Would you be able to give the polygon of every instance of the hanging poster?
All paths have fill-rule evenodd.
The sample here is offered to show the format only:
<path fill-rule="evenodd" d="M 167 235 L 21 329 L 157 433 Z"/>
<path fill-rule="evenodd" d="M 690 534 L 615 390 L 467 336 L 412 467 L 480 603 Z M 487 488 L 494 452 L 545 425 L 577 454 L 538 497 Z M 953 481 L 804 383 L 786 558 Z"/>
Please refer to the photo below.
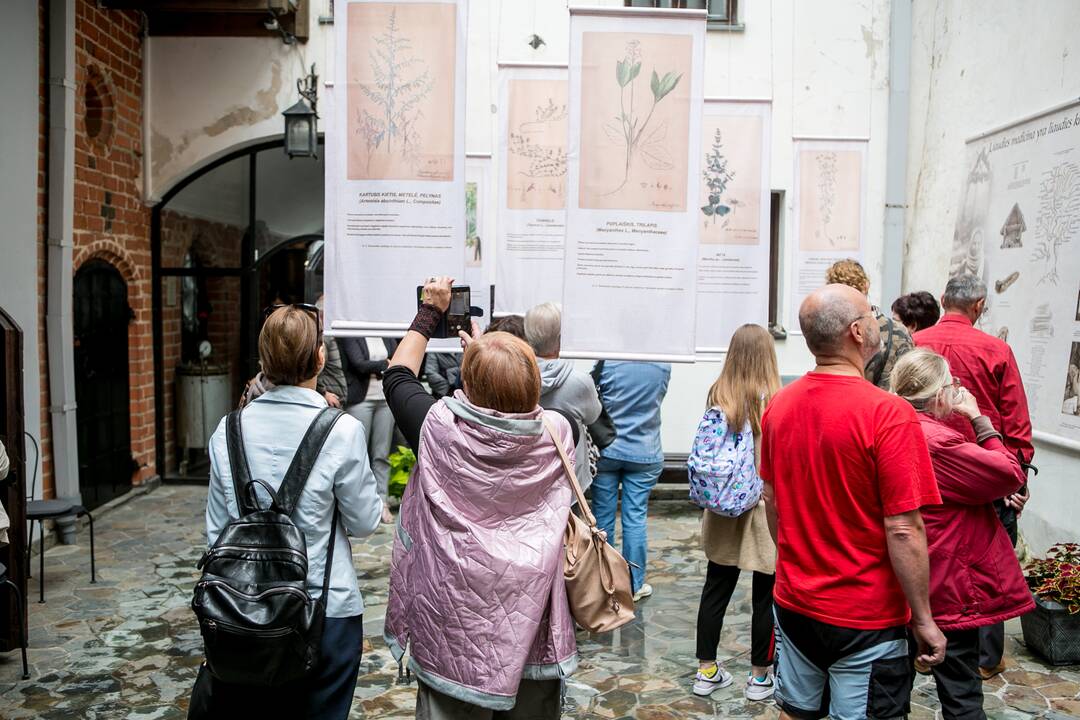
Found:
<path fill-rule="evenodd" d="M 396 0 L 388 3 L 369 0 L 337 0 L 335 113 L 327 128 L 327 155 L 337 161 L 327 164 L 327 206 L 334 209 L 328 220 L 325 271 L 327 328 L 332 334 L 400 336 L 406 330 L 416 310 L 415 288 L 427 275 L 463 276 L 466 255 L 464 141 L 466 0 Z"/>
<path fill-rule="evenodd" d="M 767 326 L 769 303 L 770 221 L 770 167 L 771 107 L 768 101 L 711 100 L 706 99 L 702 124 L 702 164 L 697 206 L 700 229 L 696 342 L 698 356 L 705 356 L 724 352 L 734 331 L 745 322 Z"/>
<path fill-rule="evenodd" d="M 1005 340 L 1012 348 L 1021 372 L 1036 438 L 1080 450 L 1080 103 L 1074 102 L 981 135 L 967 142 L 966 167 L 955 229 L 950 275 L 969 273 L 981 275 L 988 287 L 987 313 L 980 319 L 980 328 Z"/>
<path fill-rule="evenodd" d="M 826 139 L 795 139 L 795 158 L 794 187 L 794 236 L 796 240 L 795 257 L 790 276 L 791 318 L 788 327 L 798 333 L 798 309 L 807 295 L 825 284 L 826 270 L 837 260 L 848 258 L 861 260 L 866 190 L 866 140 Z"/>
<path fill-rule="evenodd" d="M 571 8 L 567 235 L 564 268 L 562 354 L 567 357 L 693 361 L 694 353 L 698 240 L 701 227 L 698 201 L 702 162 L 701 145 L 705 19 L 704 11 Z"/>
<path fill-rule="evenodd" d="M 561 299 L 562 293 L 566 209 L 568 106 L 566 66 L 504 65 L 499 68 L 499 120 L 498 243 L 495 280 L 496 296 L 495 308 L 498 314 L 522 314 L 539 303 Z"/>

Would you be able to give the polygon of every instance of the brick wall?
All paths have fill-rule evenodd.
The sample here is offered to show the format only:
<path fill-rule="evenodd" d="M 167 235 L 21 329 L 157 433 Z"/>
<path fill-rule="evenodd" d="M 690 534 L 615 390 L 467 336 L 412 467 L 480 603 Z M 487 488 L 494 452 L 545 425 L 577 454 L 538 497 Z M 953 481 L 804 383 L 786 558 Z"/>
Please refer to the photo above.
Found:
<path fill-rule="evenodd" d="M 128 284 L 128 302 L 135 316 L 129 327 L 129 374 L 132 454 L 140 468 L 131 481 L 137 484 L 154 473 L 154 421 L 151 310 L 150 211 L 142 202 L 142 47 L 139 12 L 100 9 L 94 0 L 78 0 L 76 8 L 76 59 L 74 227 L 74 270 L 89 259 L 100 258 L 116 265 Z M 49 436 L 47 349 L 45 334 L 45 295 L 46 255 L 44 247 L 47 173 L 44 151 L 48 128 L 47 109 L 43 101 L 41 120 L 41 167 L 39 175 L 40 250 L 42 401 L 42 444 L 45 451 L 43 483 L 49 497 L 54 487 Z M 47 97 L 45 3 L 41 1 L 42 63 L 42 98 Z"/>

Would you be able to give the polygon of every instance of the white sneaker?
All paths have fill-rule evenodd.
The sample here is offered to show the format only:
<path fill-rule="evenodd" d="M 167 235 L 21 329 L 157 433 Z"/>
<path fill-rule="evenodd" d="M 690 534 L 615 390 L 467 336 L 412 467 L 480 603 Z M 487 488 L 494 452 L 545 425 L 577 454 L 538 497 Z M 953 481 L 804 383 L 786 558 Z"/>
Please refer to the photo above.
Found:
<path fill-rule="evenodd" d="M 708 696 L 717 689 L 727 687 L 732 684 L 733 678 L 731 674 L 724 669 L 721 665 L 717 664 L 717 669 L 715 673 L 711 678 L 706 675 L 699 669 L 696 675 L 692 691 L 695 695 L 704 697 Z"/>
<path fill-rule="evenodd" d="M 653 588 L 648 583 L 644 583 L 633 596 L 633 601 L 636 603 L 652 595 L 653 593 Z"/>
<path fill-rule="evenodd" d="M 748 700 L 755 701 L 765 700 L 773 696 L 775 688 L 773 678 L 773 672 L 770 667 L 763 679 L 759 679 L 753 676 L 752 671 L 749 675 L 744 692 L 745 696 Z"/>

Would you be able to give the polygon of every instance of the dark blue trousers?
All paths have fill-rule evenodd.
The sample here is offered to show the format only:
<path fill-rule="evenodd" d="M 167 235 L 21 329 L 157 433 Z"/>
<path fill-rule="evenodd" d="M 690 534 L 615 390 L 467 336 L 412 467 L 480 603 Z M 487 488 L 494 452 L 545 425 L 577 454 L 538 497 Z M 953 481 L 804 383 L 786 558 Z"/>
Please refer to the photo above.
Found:
<path fill-rule="evenodd" d="M 346 618 L 326 618 L 321 645 L 320 665 L 316 673 L 302 682 L 279 688 L 269 688 L 229 685 L 214 679 L 204 665 L 200 668 L 189 706 L 188 720 L 235 720 L 242 717 L 292 717 L 313 720 L 347 720 L 352 703 L 362 651 L 363 637 L 363 615 Z"/>

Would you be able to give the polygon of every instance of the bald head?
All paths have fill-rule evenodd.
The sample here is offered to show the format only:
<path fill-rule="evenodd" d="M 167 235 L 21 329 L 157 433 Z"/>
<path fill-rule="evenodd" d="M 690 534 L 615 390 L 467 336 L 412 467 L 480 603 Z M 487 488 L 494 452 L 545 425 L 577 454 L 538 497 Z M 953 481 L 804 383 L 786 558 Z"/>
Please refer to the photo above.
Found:
<path fill-rule="evenodd" d="M 860 344 L 850 331 L 852 323 L 872 312 L 867 296 L 852 287 L 841 284 L 830 284 L 811 293 L 802 303 L 799 313 L 799 323 L 810 351 L 816 356 L 842 354 L 848 347 L 849 342 L 852 348 Z"/>

